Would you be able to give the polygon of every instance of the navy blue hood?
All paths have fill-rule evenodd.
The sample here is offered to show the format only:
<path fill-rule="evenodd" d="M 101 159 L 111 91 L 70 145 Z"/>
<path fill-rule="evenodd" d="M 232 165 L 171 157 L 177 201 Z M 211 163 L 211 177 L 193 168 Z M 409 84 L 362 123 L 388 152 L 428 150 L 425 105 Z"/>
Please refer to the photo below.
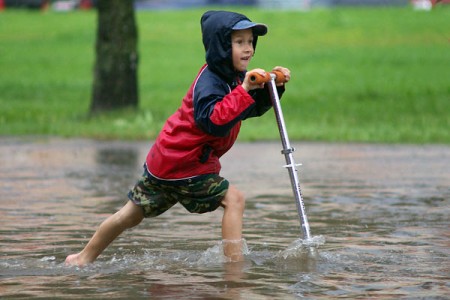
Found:
<path fill-rule="evenodd" d="M 206 54 L 206 61 L 210 69 L 224 79 L 226 82 L 231 83 L 237 76 L 242 77 L 242 75 L 234 69 L 232 61 L 232 56 L 231 35 L 233 26 L 240 21 L 245 20 L 251 21 L 246 16 L 238 13 L 223 11 L 209 11 L 204 13 L 201 19 L 202 38 Z M 253 45 L 256 50 L 257 35 L 254 35 Z"/>

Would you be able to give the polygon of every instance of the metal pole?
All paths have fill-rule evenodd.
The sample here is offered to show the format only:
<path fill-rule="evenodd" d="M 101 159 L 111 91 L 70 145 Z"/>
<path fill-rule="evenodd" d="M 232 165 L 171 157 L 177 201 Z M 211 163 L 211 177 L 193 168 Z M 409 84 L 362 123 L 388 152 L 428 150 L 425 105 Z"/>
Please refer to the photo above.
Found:
<path fill-rule="evenodd" d="M 304 239 L 310 239 L 310 227 L 307 218 L 300 185 L 295 162 L 292 154 L 295 150 L 290 144 L 287 132 L 281 107 L 278 93 L 275 82 L 275 75 L 271 73 L 271 80 L 267 84 L 269 85 L 269 89 L 273 107 L 275 114 L 283 148 L 282 153 L 285 157 L 286 163 L 285 167 L 288 169 L 292 188 L 295 197 L 297 209 L 300 220 L 301 227 Z"/>

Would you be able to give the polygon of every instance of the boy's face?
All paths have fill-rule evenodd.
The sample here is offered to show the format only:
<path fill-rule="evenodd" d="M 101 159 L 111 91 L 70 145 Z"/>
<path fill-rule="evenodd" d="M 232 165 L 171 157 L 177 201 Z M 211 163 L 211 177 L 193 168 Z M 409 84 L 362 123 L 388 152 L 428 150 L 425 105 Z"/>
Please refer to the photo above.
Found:
<path fill-rule="evenodd" d="M 234 68 L 238 71 L 246 71 L 249 64 L 252 58 L 254 53 L 253 42 L 253 33 L 252 29 L 247 29 L 243 30 L 237 30 L 233 31 L 231 36 L 232 48 L 232 54 L 233 64 Z"/>

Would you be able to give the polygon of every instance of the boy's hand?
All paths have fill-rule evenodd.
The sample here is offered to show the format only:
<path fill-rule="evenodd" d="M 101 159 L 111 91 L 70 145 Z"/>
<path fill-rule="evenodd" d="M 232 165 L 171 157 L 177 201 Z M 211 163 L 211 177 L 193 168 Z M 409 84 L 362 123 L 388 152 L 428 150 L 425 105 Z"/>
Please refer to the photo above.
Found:
<path fill-rule="evenodd" d="M 277 66 L 273 68 L 273 71 L 278 71 L 283 73 L 285 77 L 285 82 L 283 83 L 278 83 L 277 86 L 282 86 L 287 82 L 289 81 L 291 77 L 290 74 L 290 70 L 284 67 L 278 66 Z"/>
<path fill-rule="evenodd" d="M 266 73 L 266 71 L 262 69 L 256 68 L 258 69 L 255 69 L 248 71 L 247 72 L 244 79 L 244 83 L 243 81 L 242 86 L 248 93 L 248 91 L 264 87 L 264 83 L 260 84 L 256 84 L 251 82 L 250 79 L 250 75 L 252 72 L 256 72 L 262 75 L 263 77 Z"/>

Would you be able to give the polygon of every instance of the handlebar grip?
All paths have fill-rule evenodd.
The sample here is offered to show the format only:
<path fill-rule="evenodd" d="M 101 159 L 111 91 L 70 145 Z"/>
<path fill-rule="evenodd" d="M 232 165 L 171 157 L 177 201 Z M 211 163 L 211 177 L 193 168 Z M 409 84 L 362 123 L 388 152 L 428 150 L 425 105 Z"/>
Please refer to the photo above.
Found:
<path fill-rule="evenodd" d="M 276 77 L 275 80 L 276 83 L 285 83 L 286 81 L 285 75 L 280 71 L 274 70 L 276 71 L 272 71 L 273 75 L 274 73 Z"/>
<path fill-rule="evenodd" d="M 268 82 L 271 80 L 270 73 L 266 72 L 264 76 L 257 72 L 253 72 L 251 73 L 249 78 L 251 83 L 256 84 L 260 84 Z"/>
<path fill-rule="evenodd" d="M 250 77 L 249 78 L 251 83 L 256 84 L 260 84 L 268 82 L 271 80 L 271 74 L 275 74 L 275 82 L 278 83 L 282 83 L 286 82 L 286 79 L 284 75 L 281 71 L 275 71 L 277 70 L 270 72 L 266 72 L 264 76 L 257 72 L 254 72 L 250 73 Z"/>

